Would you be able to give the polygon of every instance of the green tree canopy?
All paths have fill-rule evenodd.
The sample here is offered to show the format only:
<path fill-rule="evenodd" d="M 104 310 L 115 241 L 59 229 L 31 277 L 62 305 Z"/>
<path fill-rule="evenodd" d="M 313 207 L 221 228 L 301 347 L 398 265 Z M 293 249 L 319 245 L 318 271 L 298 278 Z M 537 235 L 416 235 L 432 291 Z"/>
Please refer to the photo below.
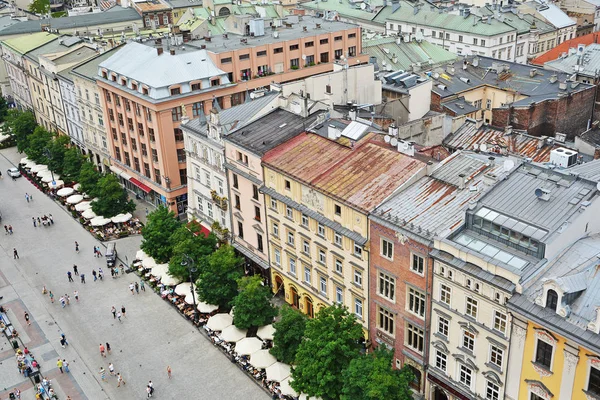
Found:
<path fill-rule="evenodd" d="M 63 179 L 67 182 L 71 181 L 77 181 L 81 173 L 82 167 L 85 161 L 85 156 L 75 147 L 71 147 L 64 152 L 62 171 L 62 175 Z"/>
<path fill-rule="evenodd" d="M 81 168 L 79 173 L 78 180 L 81 186 L 81 192 L 84 193 L 93 198 L 98 196 L 98 182 L 102 176 L 102 174 L 96 170 L 95 166 L 90 162 L 84 162 Z"/>
<path fill-rule="evenodd" d="M 169 274 L 184 281 L 189 280 L 189 271 L 187 267 L 181 265 L 184 254 L 190 257 L 194 260 L 197 269 L 196 273 L 192 275 L 192 281 L 196 281 L 208 261 L 207 257 L 215 251 L 217 242 L 216 237 L 211 233 L 207 238 L 200 230 L 200 225 L 196 223 L 188 223 L 190 224 L 180 226 L 171 236 L 169 240 L 173 249 L 172 256 L 169 262 Z"/>
<path fill-rule="evenodd" d="M 25 152 L 29 145 L 29 137 L 34 131 L 37 125 L 34 114 L 29 111 L 22 112 L 17 109 L 12 109 L 8 111 L 6 122 L 10 130 L 12 135 L 14 135 L 17 142 L 17 148 L 19 152 Z"/>
<path fill-rule="evenodd" d="M 0 96 L 0 122 L 5 122 L 7 119 L 9 110 L 7 101 L 6 100 L 3 96 Z"/>
<path fill-rule="evenodd" d="M 359 357 L 361 346 L 359 342 L 363 337 L 362 327 L 358 324 L 354 315 L 349 313 L 343 306 L 337 304 L 322 309 L 314 319 L 308 320 L 305 332 L 305 339 L 301 343 L 295 357 L 296 366 L 292 371 L 293 380 L 290 385 L 298 392 L 305 393 L 310 396 L 320 397 L 324 400 L 339 400 L 344 386 L 344 380 L 342 373 L 349 365 L 352 360 Z"/>
<path fill-rule="evenodd" d="M 37 163 L 47 163 L 48 161 L 45 154 L 47 148 L 52 144 L 53 134 L 49 132 L 42 127 L 38 125 L 30 136 L 29 134 L 27 147 L 25 151 L 29 159 L 34 161 Z"/>
<path fill-rule="evenodd" d="M 57 136 L 47 145 L 47 152 L 45 152 L 45 156 L 47 160 L 48 169 L 58 174 L 63 175 L 64 158 L 67 151 L 70 140 L 69 136 Z"/>
<path fill-rule="evenodd" d="M 50 1 L 48 0 L 34 0 L 30 3 L 28 8 L 30 12 L 40 15 L 45 15 L 49 13 L 50 9 Z"/>
<path fill-rule="evenodd" d="M 271 302 L 272 294 L 271 289 L 263 284 L 260 276 L 256 276 L 242 277 L 237 281 L 239 292 L 233 300 L 232 304 L 235 308 L 233 323 L 238 329 L 246 329 L 255 328 L 273 323 L 273 318 L 278 315 L 278 310 Z"/>
<path fill-rule="evenodd" d="M 303 339 L 307 321 L 307 316 L 299 311 L 285 304 L 280 312 L 281 316 L 280 320 L 273 324 L 275 331 L 273 339 L 273 346 L 269 352 L 280 361 L 289 364 L 294 363 L 298 348 Z"/>
<path fill-rule="evenodd" d="M 170 239 L 176 230 L 177 231 L 181 224 L 175 217 L 175 213 L 164 206 L 160 206 L 154 211 L 148 215 L 147 221 L 146 225 L 142 228 L 142 237 L 141 248 L 147 254 L 155 259 L 157 263 L 165 263 L 169 261 L 173 254 L 173 247 Z"/>
<path fill-rule="evenodd" d="M 97 200 L 91 203 L 93 210 L 95 214 L 109 218 L 121 213 L 133 212 L 135 209 L 135 204 L 128 196 L 125 190 L 120 184 L 118 178 L 112 174 L 106 174 L 98 182 L 98 196 Z"/>
<path fill-rule="evenodd" d="M 412 394 L 409 385 L 413 378 L 412 373 L 407 367 L 400 370 L 396 370 L 392 368 L 393 351 L 388 350 L 381 347 L 371 353 L 363 355 L 357 358 L 351 360 L 348 366 L 343 372 L 343 379 L 344 383 L 341 400 L 412 400 Z"/>
<path fill-rule="evenodd" d="M 197 291 L 199 299 L 210 304 L 217 305 L 223 309 L 227 309 L 231 302 L 238 292 L 237 280 L 243 276 L 241 264 L 243 260 L 236 255 L 232 246 L 224 244 L 208 258 L 208 262 L 197 283 Z"/>

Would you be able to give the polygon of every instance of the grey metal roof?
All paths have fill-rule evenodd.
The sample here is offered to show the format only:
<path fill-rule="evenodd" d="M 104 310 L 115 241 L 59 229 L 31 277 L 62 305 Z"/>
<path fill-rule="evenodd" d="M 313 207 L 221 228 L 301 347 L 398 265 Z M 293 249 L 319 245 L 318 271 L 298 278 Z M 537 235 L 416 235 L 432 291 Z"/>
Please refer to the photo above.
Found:
<path fill-rule="evenodd" d="M 544 66 L 550 69 L 561 71 L 567 73 L 577 73 L 592 77 L 597 77 L 597 72 L 600 68 L 600 44 L 592 43 L 584 47 L 585 49 L 582 55 L 574 54 L 569 54 L 563 58 L 560 57 L 555 60 L 546 62 Z"/>
<path fill-rule="evenodd" d="M 547 21 L 554 26 L 559 29 L 576 24 L 577 23 L 573 20 L 564 12 L 557 6 L 547 1 L 543 0 L 538 0 L 534 1 L 530 1 L 525 3 L 526 5 L 536 9 L 539 14 Z"/>
<path fill-rule="evenodd" d="M 173 9 L 180 8 L 186 8 L 197 7 L 201 5 L 202 5 L 202 0 L 166 0 L 166 1 Z"/>
<path fill-rule="evenodd" d="M 578 165 L 572 167 L 567 170 L 570 173 L 576 174 L 583 178 L 588 179 L 595 182 L 600 182 L 600 159 L 594 160 L 589 162 Z"/>
<path fill-rule="evenodd" d="M 441 106 L 453 112 L 457 116 L 466 115 L 478 111 L 479 109 L 471 104 L 471 103 L 466 101 L 464 97 L 459 97 L 459 98 L 442 103 Z"/>
<path fill-rule="evenodd" d="M 38 57 L 41 55 L 59 53 L 68 51 L 71 46 L 81 43 L 82 39 L 78 38 L 74 38 L 68 35 L 63 35 L 45 44 L 34 49 L 26 54 L 25 57 L 38 63 Z"/>
<path fill-rule="evenodd" d="M 331 220 L 303 205 L 294 201 L 288 197 L 280 194 L 276 191 L 265 186 L 261 186 L 259 191 L 297 210 L 311 218 L 341 234 L 349 238 L 362 246 L 367 242 L 367 239 L 358 233 L 344 227 L 339 223 Z"/>
<path fill-rule="evenodd" d="M 0 36 L 5 36 L 36 32 L 42 31 L 42 25 L 50 24 L 52 29 L 59 29 L 90 28 L 105 24 L 111 24 L 130 21 L 142 21 L 141 16 L 132 8 L 109 12 L 93 13 L 78 16 L 22 21 L 0 30 Z"/>
<path fill-rule="evenodd" d="M 227 136 L 227 140 L 262 157 L 268 151 L 286 141 L 303 132 L 314 123 L 320 113 L 314 113 L 306 118 L 283 109 L 279 108 L 274 110 L 262 117 L 242 127 L 235 130 Z"/>
<path fill-rule="evenodd" d="M 99 64 L 109 58 L 117 52 L 121 47 L 116 47 L 112 49 L 107 51 L 88 61 L 77 66 L 73 69 L 71 73 L 87 79 L 95 81 L 98 77 L 97 73 Z"/>

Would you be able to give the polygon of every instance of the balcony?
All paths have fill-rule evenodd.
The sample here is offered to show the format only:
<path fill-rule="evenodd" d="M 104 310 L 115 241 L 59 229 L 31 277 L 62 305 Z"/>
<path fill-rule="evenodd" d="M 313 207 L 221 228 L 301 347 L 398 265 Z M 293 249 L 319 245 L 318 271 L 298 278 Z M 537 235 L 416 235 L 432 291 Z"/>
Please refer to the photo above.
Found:
<path fill-rule="evenodd" d="M 212 199 L 218 207 L 225 211 L 228 209 L 228 201 L 227 197 L 223 196 L 219 196 L 218 194 L 215 190 L 211 190 L 211 195 Z"/>

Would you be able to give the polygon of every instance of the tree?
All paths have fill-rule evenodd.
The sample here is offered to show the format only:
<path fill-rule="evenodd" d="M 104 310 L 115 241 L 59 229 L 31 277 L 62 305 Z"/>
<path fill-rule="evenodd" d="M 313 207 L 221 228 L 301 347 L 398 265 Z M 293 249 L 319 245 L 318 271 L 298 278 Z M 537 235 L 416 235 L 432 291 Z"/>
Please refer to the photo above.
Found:
<path fill-rule="evenodd" d="M 45 155 L 46 148 L 52 143 L 53 134 L 47 131 L 41 126 L 37 126 L 31 135 L 29 135 L 28 141 L 28 145 L 25 151 L 29 159 L 34 161 L 37 163 L 47 163 L 48 161 Z"/>
<path fill-rule="evenodd" d="M 17 148 L 19 152 L 25 152 L 29 145 L 29 137 L 34 131 L 37 126 L 34 114 L 29 111 L 22 112 L 17 109 L 11 109 L 8 113 L 6 121 L 12 135 L 14 135 L 17 142 Z"/>
<path fill-rule="evenodd" d="M 8 115 L 9 107 L 8 109 L 8 104 L 6 100 L 3 96 L 0 96 L 0 122 L 6 122 Z"/>
<path fill-rule="evenodd" d="M 246 329 L 255 328 L 272 323 L 274 317 L 278 315 L 278 310 L 271 302 L 272 293 L 269 287 L 263 284 L 260 276 L 242 277 L 237 281 L 239 292 L 232 302 L 232 304 L 235 308 L 233 324 L 240 329 Z"/>
<path fill-rule="evenodd" d="M 30 12 L 40 15 L 45 15 L 49 13 L 50 9 L 50 1 L 48 0 L 34 0 L 30 3 L 28 8 Z"/>
<path fill-rule="evenodd" d="M 57 136 L 47 145 L 47 151 L 44 152 L 47 160 L 48 169 L 52 171 L 57 174 L 63 175 L 64 158 L 67 151 L 70 143 L 70 138 L 67 136 Z"/>
<path fill-rule="evenodd" d="M 77 181 L 80 175 L 83 166 L 85 161 L 85 157 L 75 146 L 66 150 L 63 157 L 62 176 L 64 181 Z"/>
<path fill-rule="evenodd" d="M 206 236 L 200 231 L 200 225 L 196 223 L 191 223 L 181 226 L 170 236 L 169 241 L 173 247 L 172 256 L 169 262 L 169 275 L 185 281 L 189 279 L 189 271 L 187 266 L 181 266 L 184 254 L 190 257 L 194 260 L 197 271 L 192 276 L 192 281 L 196 281 L 207 262 L 207 257 L 214 252 L 216 248 L 217 240 L 214 234 Z"/>
<path fill-rule="evenodd" d="M 173 247 L 170 239 L 174 232 L 180 227 L 181 223 L 176 219 L 174 213 L 164 206 L 160 206 L 154 211 L 148 215 L 147 221 L 146 225 L 142 228 L 142 237 L 141 248 L 147 254 L 155 259 L 157 263 L 165 263 L 169 261 L 173 254 Z"/>
<path fill-rule="evenodd" d="M 308 320 L 305 332 L 305 339 L 301 342 L 295 357 L 296 366 L 292 371 L 293 380 L 290 384 L 298 393 L 302 392 L 310 396 L 320 397 L 324 400 L 336 400 L 340 398 L 344 384 L 342 373 L 349 365 L 352 360 L 359 357 L 361 346 L 359 342 L 363 337 L 362 327 L 357 323 L 354 314 L 349 314 L 346 308 L 337 304 L 322 309 L 314 319 Z"/>
<path fill-rule="evenodd" d="M 306 315 L 285 304 L 281 310 L 281 319 L 277 322 L 273 324 L 275 331 L 273 339 L 273 346 L 269 352 L 280 361 L 289 364 L 294 363 L 297 351 L 299 346 L 302 341 L 306 327 L 307 319 Z"/>
<path fill-rule="evenodd" d="M 82 166 L 78 177 L 78 181 L 81 186 L 81 192 L 84 193 L 93 198 L 98 196 L 98 182 L 102 176 L 102 174 L 96 170 L 95 166 L 90 162 L 84 162 Z"/>
<path fill-rule="evenodd" d="M 120 184 L 118 178 L 112 174 L 107 174 L 100 178 L 97 185 L 98 187 L 98 196 L 97 200 L 91 203 L 93 212 L 97 215 L 109 218 L 121 213 L 131 212 L 135 210 L 135 203 L 130 199 L 129 199 L 126 191 Z"/>
<path fill-rule="evenodd" d="M 401 370 L 396 370 L 392 368 L 393 351 L 380 347 L 371 353 L 363 355 L 350 361 L 348 367 L 342 373 L 344 383 L 341 400 L 412 400 L 412 393 L 409 386 L 413 378 L 412 373 L 408 367 Z"/>
<path fill-rule="evenodd" d="M 237 294 L 238 290 L 237 280 L 243 276 L 243 272 L 241 267 L 242 259 L 236 255 L 232 246 L 225 244 L 208 257 L 208 261 L 196 284 L 198 296 L 201 300 L 210 304 L 218 305 L 222 309 L 227 309 L 233 299 Z"/>

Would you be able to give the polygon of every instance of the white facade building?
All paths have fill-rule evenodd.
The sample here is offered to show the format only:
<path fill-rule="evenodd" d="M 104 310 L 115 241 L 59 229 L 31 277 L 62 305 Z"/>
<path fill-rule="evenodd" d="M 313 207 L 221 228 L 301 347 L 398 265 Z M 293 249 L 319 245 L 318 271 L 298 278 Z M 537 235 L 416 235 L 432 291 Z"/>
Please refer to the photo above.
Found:
<path fill-rule="evenodd" d="M 58 75 L 60 92 L 63 102 L 66 120 L 67 132 L 72 142 L 78 146 L 85 154 L 84 136 L 79 113 L 78 102 L 74 83 L 67 70 Z"/>

